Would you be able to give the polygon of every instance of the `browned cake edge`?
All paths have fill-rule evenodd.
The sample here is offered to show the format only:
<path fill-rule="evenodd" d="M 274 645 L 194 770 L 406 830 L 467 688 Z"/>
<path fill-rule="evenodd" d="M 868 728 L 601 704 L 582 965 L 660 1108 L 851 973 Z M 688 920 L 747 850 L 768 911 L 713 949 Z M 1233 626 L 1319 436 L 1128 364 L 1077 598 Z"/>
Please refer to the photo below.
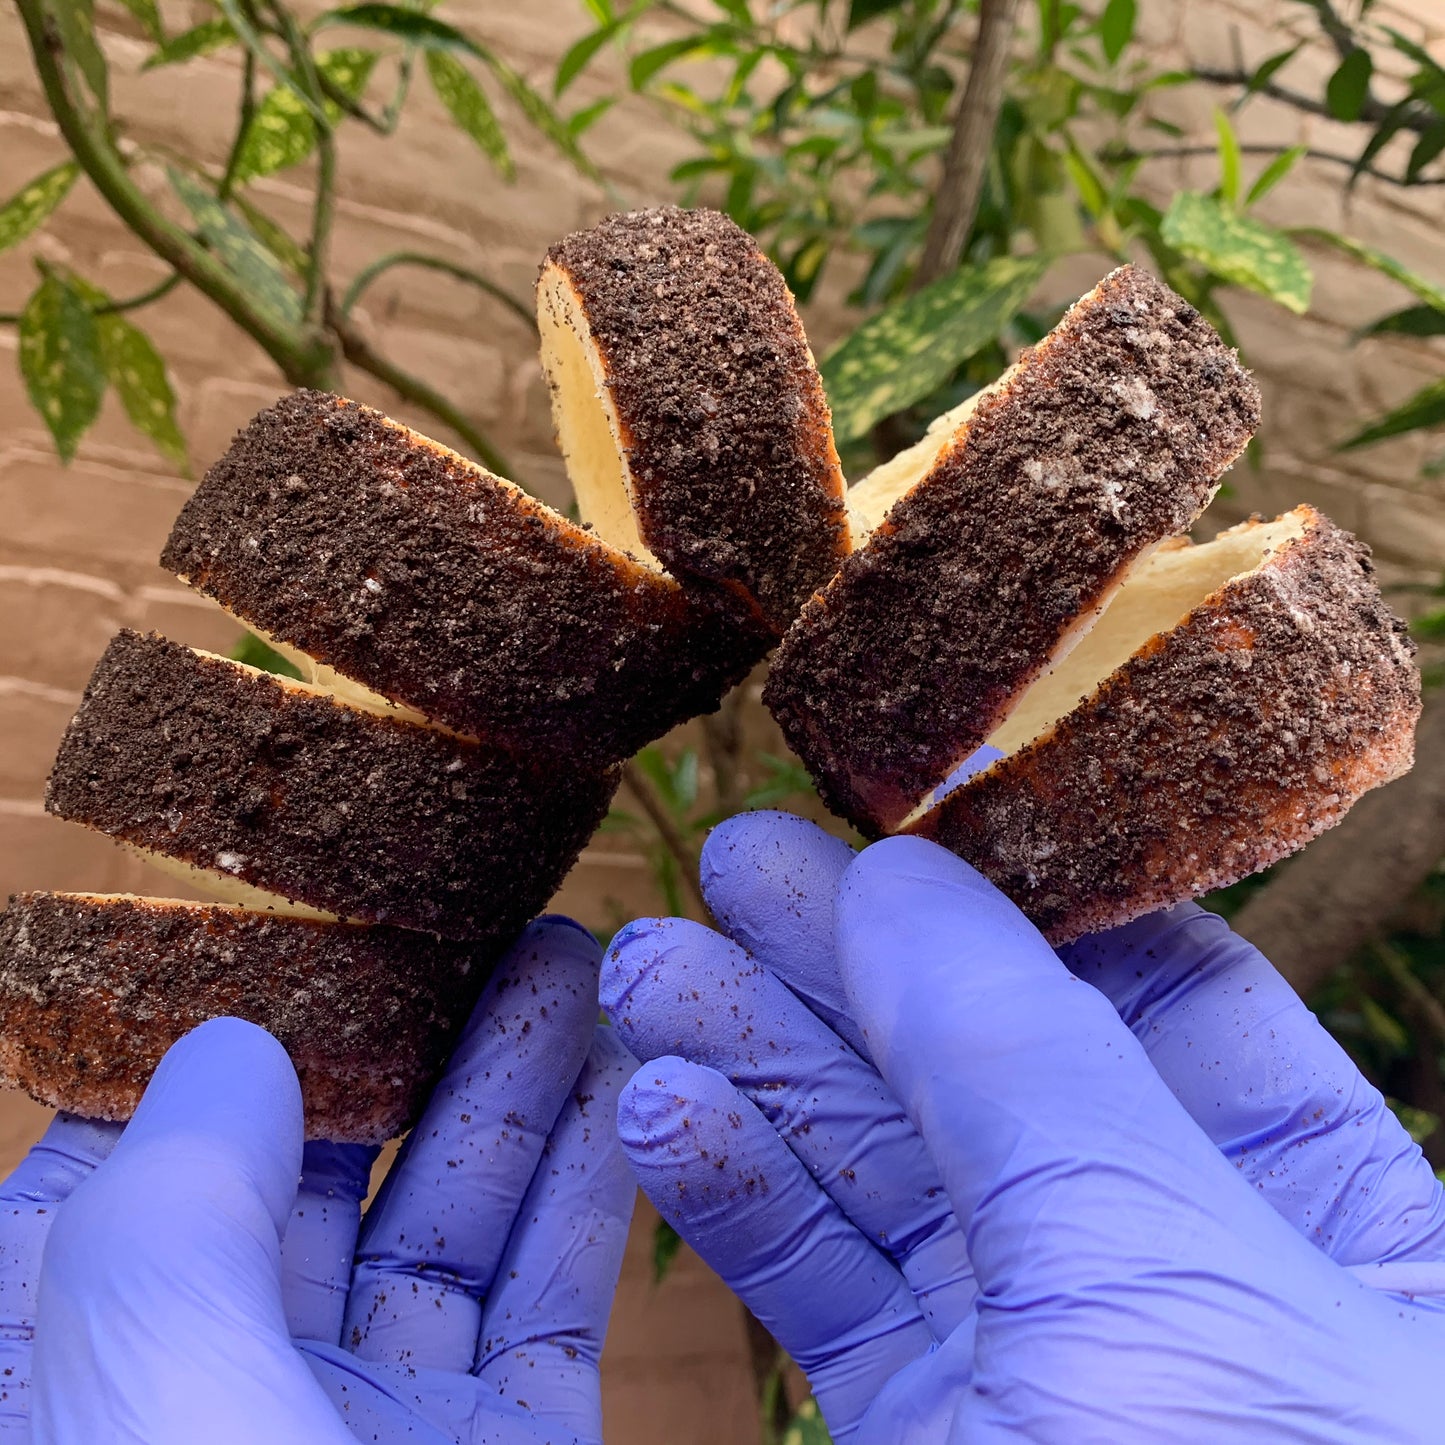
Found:
<path fill-rule="evenodd" d="M 743 678 L 773 642 L 767 628 L 741 623 L 731 600 L 705 596 L 625 555 L 498 477 L 371 409 L 326 393 L 300 390 L 257 415 L 210 470 L 181 511 L 163 553 L 162 564 L 248 625 L 372 690 L 455 730 L 534 758 L 550 755 L 559 765 L 598 766 L 624 758 L 687 718 L 714 710 L 727 689 Z"/>
<path fill-rule="evenodd" d="M 866 545 L 849 557 L 831 583 L 807 605 L 776 654 L 764 698 L 831 808 L 870 836 L 889 831 L 985 739 L 1074 628 L 1101 609 L 1131 563 L 1153 545 L 1188 528 L 1258 424 L 1258 392 L 1231 352 L 1194 308 L 1145 271 L 1123 266 L 1087 294 L 980 405 L 925 477 L 896 503 Z"/>
<path fill-rule="evenodd" d="M 831 577 L 850 546 L 842 477 L 822 383 L 783 276 L 746 232 L 716 210 L 664 207 L 609 216 L 593 228 L 569 235 L 550 249 L 547 262 L 566 274 L 595 344 L 623 440 L 641 539 L 671 571 L 741 588 L 778 635 L 793 619 L 808 596 Z"/>
<path fill-rule="evenodd" d="M 342 917 L 420 929 L 457 939 L 488 939 L 519 928 L 546 904 L 606 811 L 618 781 L 616 770 L 525 767 L 509 754 L 414 723 L 377 716 L 155 636 L 122 631 L 101 658 L 60 747 L 45 799 L 50 812 L 125 841 Z"/>
<path fill-rule="evenodd" d="M 1222 586 L 1173 630 L 1156 637 L 1048 733 L 954 792 L 909 829 L 962 855 L 1010 895 L 1056 945 L 1234 882 L 1282 858 L 1337 822 L 1360 795 L 1409 769 L 1421 689 L 1408 631 L 1380 597 L 1367 547 L 1310 508 L 1304 533 L 1269 556 L 1257 569 Z"/>
<path fill-rule="evenodd" d="M 189 1029 L 214 1016 L 237 1016 L 268 1029 L 287 1048 L 301 1080 L 307 1138 L 377 1144 L 402 1132 L 415 1120 L 500 950 L 445 942 L 427 935 L 390 928 L 319 922 L 229 907 L 154 899 L 36 892 L 14 895 L 0 923 L 0 1083 L 20 1087 L 42 1103 L 94 1119 L 128 1119 L 166 1048 Z"/>

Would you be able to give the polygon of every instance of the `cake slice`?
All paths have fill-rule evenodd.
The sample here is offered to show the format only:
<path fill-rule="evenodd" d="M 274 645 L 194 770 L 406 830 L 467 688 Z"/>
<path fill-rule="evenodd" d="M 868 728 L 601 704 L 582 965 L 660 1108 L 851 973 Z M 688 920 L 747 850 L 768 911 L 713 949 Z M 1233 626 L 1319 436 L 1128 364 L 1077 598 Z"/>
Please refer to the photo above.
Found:
<path fill-rule="evenodd" d="M 95 1119 L 128 1120 L 166 1048 L 209 1017 L 236 1016 L 265 1027 L 287 1048 L 300 1078 L 307 1138 L 378 1144 L 402 1132 L 416 1119 L 500 952 L 501 943 L 452 944 L 423 933 L 298 917 L 291 913 L 121 895 L 34 892 L 13 896 L 0 923 L 0 1083 L 22 1088 L 41 1103 Z"/>

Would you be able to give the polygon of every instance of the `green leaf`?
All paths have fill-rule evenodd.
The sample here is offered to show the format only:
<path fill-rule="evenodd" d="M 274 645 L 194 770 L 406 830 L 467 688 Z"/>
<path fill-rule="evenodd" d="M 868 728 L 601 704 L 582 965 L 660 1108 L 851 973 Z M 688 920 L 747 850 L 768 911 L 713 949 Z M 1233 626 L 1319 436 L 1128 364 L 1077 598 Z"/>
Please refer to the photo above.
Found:
<path fill-rule="evenodd" d="M 1214 115 L 1221 172 L 1220 192 L 1223 200 L 1232 210 L 1238 206 L 1241 178 L 1241 157 L 1238 140 L 1228 116 L 1222 109 L 1215 107 Z"/>
<path fill-rule="evenodd" d="M 795 797 L 810 797 L 815 795 L 815 788 L 810 775 L 801 765 L 791 758 L 759 752 L 757 760 L 769 775 L 767 779 L 749 791 L 741 801 L 742 810 L 772 808 Z"/>
<path fill-rule="evenodd" d="M 108 67 L 103 53 L 95 37 L 93 21 L 93 0 L 51 0 L 45 7 L 65 58 L 74 64 L 103 109 L 108 106 Z"/>
<path fill-rule="evenodd" d="M 566 122 L 569 133 L 575 138 L 579 137 L 616 103 L 617 96 L 603 96 L 589 105 L 571 114 Z"/>
<path fill-rule="evenodd" d="M 541 94 L 517 71 L 489 51 L 483 58 L 499 82 L 535 128 L 549 139 L 569 159 L 580 173 L 594 180 L 601 180 L 601 173 L 581 149 L 566 123 Z"/>
<path fill-rule="evenodd" d="M 1420 137 L 1413 149 L 1407 165 L 1405 178 L 1407 183 L 1414 182 L 1425 168 L 1445 150 L 1445 119 L 1434 123 Z"/>
<path fill-rule="evenodd" d="M 1291 234 L 1300 238 L 1312 240 L 1332 246 L 1402 285 L 1425 304 L 1441 311 L 1445 311 L 1445 290 L 1435 285 L 1387 255 L 1350 238 L 1322 228 L 1308 227 L 1295 229 Z"/>
<path fill-rule="evenodd" d="M 1294 45 L 1268 58 L 1256 69 L 1247 85 L 1245 93 L 1246 97 L 1262 90 L 1285 65 L 1289 63 L 1304 45 L 1305 41 L 1299 41 Z"/>
<path fill-rule="evenodd" d="M 172 187 L 195 221 L 202 234 L 223 262 L 250 292 L 257 302 L 283 320 L 297 324 L 302 318 L 301 300 L 276 259 L 251 230 L 209 191 L 193 178 L 174 166 L 166 166 L 167 174 Z"/>
<path fill-rule="evenodd" d="M 237 185 L 289 168 L 306 159 L 316 147 L 316 123 L 308 106 L 288 87 L 277 86 L 268 92 L 257 108 L 242 139 L 235 171 Z M 379 57 L 375 51 L 351 48 L 318 54 L 316 68 L 353 101 L 362 94 Z M 323 105 L 329 123 L 334 123 L 343 114 L 340 105 L 328 99 Z"/>
<path fill-rule="evenodd" d="M 831 1445 L 831 1437 L 814 1400 L 810 1397 L 801 1403 L 784 1433 L 782 1445 Z"/>
<path fill-rule="evenodd" d="M 153 441 L 160 452 L 184 474 L 188 473 L 187 449 L 175 417 L 176 400 L 164 362 L 147 335 L 120 313 L 111 312 L 95 317 L 99 346 L 107 378 L 113 384 L 132 426 Z"/>
<path fill-rule="evenodd" d="M 1099 34 L 1102 48 L 1107 59 L 1111 64 L 1116 63 L 1133 36 L 1136 18 L 1136 0 L 1108 0 L 1099 22 Z"/>
<path fill-rule="evenodd" d="M 1328 81 L 1326 89 L 1326 104 L 1331 117 L 1343 122 L 1353 122 L 1359 119 L 1368 94 L 1373 71 L 1373 61 L 1369 50 L 1359 48 L 1346 55 Z"/>
<path fill-rule="evenodd" d="M 18 355 L 21 372 L 30 400 L 49 428 L 62 463 L 72 460 L 79 440 L 98 415 L 106 383 L 94 318 L 82 297 L 59 276 L 48 273 L 25 306 L 19 321 Z"/>
<path fill-rule="evenodd" d="M 1404 403 L 1366 426 L 1340 445 L 1337 450 L 1349 450 L 1368 445 L 1412 431 L 1434 427 L 1445 423 L 1445 378 L 1427 385 Z"/>
<path fill-rule="evenodd" d="M 160 67 L 183 62 L 214 51 L 237 40 L 235 31 L 227 20 L 218 18 L 197 25 L 162 44 L 142 65 L 142 70 L 147 71 Z"/>
<path fill-rule="evenodd" d="M 835 435 L 842 444 L 864 435 L 876 422 L 930 395 L 952 375 L 959 365 L 994 340 L 1025 303 L 1049 267 L 1048 255 L 994 258 L 980 266 L 960 270 L 891 305 L 864 322 L 824 359 L 821 369 L 832 409 Z"/>
<path fill-rule="evenodd" d="M 1255 204 L 1288 175 L 1308 148 L 1304 146 L 1294 146 L 1282 152 L 1271 160 L 1251 186 L 1245 201 L 1246 208 Z"/>
<path fill-rule="evenodd" d="M 1432 641 L 1445 640 L 1445 609 L 1436 609 L 1416 617 L 1411 623 L 1411 631 L 1417 639 Z"/>
<path fill-rule="evenodd" d="M 1298 248 L 1286 234 L 1256 220 L 1231 212 L 1213 198 L 1194 192 L 1177 193 L 1161 223 L 1161 237 L 1166 244 L 1207 268 L 1224 280 L 1268 296 L 1299 315 L 1308 310 L 1313 275 Z"/>
<path fill-rule="evenodd" d="M 707 53 L 711 45 L 706 35 L 694 35 L 673 40 L 645 50 L 633 57 L 629 67 L 629 83 L 634 90 L 642 90 L 656 74 L 675 61 L 691 55 Z"/>
<path fill-rule="evenodd" d="M 618 24 L 614 23 L 591 32 L 574 43 L 564 54 L 559 64 L 554 78 L 553 95 L 559 97 L 605 46 L 617 32 Z"/>
<path fill-rule="evenodd" d="M 269 72 L 280 86 L 291 91 L 302 104 L 315 118 L 320 119 L 325 115 L 323 109 L 306 91 L 296 76 L 277 57 L 259 34 L 242 0 L 214 0 L 240 41 L 256 62 Z"/>
<path fill-rule="evenodd" d="M 480 59 L 487 58 L 484 49 L 454 26 L 427 13 L 398 4 L 362 3 L 331 10 L 318 17 L 312 30 L 335 25 L 343 25 L 376 31 L 427 50 L 443 50 Z"/>
<path fill-rule="evenodd" d="M 903 0 L 850 0 L 847 22 L 847 29 L 851 31 L 868 22 L 900 7 Z"/>
<path fill-rule="evenodd" d="M 1359 999 L 1367 1034 L 1394 1055 L 1408 1055 L 1410 1048 L 1410 1037 L 1404 1026 L 1367 993 Z"/>
<path fill-rule="evenodd" d="M 13 246 L 30 234 L 53 212 L 67 194 L 80 172 L 79 164 L 68 160 L 42 174 L 24 187 L 0 208 L 0 252 Z"/>
<path fill-rule="evenodd" d="M 681 755 L 671 777 L 671 794 L 676 810 L 681 813 L 689 811 L 697 801 L 699 785 L 699 759 L 696 750 L 687 749 Z"/>
<path fill-rule="evenodd" d="M 158 43 L 164 41 L 164 29 L 155 0 L 120 0 L 124 6 L 141 25 L 150 39 Z"/>
<path fill-rule="evenodd" d="M 263 671 L 297 679 L 301 679 L 301 673 L 295 665 L 253 633 L 245 632 L 228 655 L 232 659 Z"/>
<path fill-rule="evenodd" d="M 233 194 L 229 203 L 242 215 L 252 231 L 284 268 L 299 277 L 305 274 L 309 265 L 306 253 L 289 233 L 243 194 Z"/>
<path fill-rule="evenodd" d="M 1372 336 L 1390 334 L 1424 337 L 1445 335 L 1445 312 L 1428 305 L 1416 305 L 1388 314 L 1360 328 L 1351 338 L 1352 342 Z"/>
<path fill-rule="evenodd" d="M 682 1246 L 682 1238 L 665 1219 L 659 1218 L 654 1229 L 652 1258 L 654 1286 L 663 1282 Z"/>
<path fill-rule="evenodd" d="M 456 122 L 491 160 L 503 177 L 509 181 L 515 179 L 516 169 L 503 132 L 490 103 L 478 84 L 463 64 L 448 53 L 430 50 L 426 55 L 427 70 L 434 90 Z"/>

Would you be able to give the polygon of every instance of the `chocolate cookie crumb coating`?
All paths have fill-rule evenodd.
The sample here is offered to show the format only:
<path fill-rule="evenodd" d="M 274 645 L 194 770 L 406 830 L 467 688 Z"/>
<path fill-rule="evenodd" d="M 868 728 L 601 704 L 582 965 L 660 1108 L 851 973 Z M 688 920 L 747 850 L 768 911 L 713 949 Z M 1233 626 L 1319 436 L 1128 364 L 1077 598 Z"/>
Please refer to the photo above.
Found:
<path fill-rule="evenodd" d="M 785 281 L 748 234 L 719 212 L 668 207 L 615 215 L 552 246 L 547 260 L 569 278 L 591 331 L 621 430 L 640 535 L 645 545 L 676 575 L 735 585 L 780 635 L 810 594 L 830 578 L 849 548 L 842 476 L 823 387 Z"/>
<path fill-rule="evenodd" d="M 1020 691 L 1040 674 L 1077 620 L 1097 611 L 1130 563 L 1149 547 L 1186 529 L 1212 496 L 1220 475 L 1245 445 L 1258 420 L 1258 390 L 1198 312 L 1149 274 L 1125 266 L 1104 279 L 976 410 L 965 429 L 793 625 L 775 659 L 764 697 L 792 747 L 808 765 L 827 804 L 870 836 L 892 829 L 991 733 Z"/>
<path fill-rule="evenodd" d="M 687 592 L 673 579 L 633 561 L 501 479 L 364 406 L 324 393 L 301 390 L 254 418 L 182 509 L 163 554 L 162 564 L 246 623 L 392 700 L 461 732 L 561 767 L 604 764 L 626 757 L 686 718 L 715 709 L 725 691 L 743 678 L 773 642 L 765 628 L 740 624 L 735 604 Z"/>
<path fill-rule="evenodd" d="M 604 815 L 617 782 L 616 771 L 524 766 L 508 754 L 422 726 L 366 713 L 158 637 L 124 631 L 101 658 L 62 743 L 45 799 L 49 811 L 115 837 L 343 917 L 421 929 L 457 939 L 488 939 L 515 931 L 543 907 Z"/>
<path fill-rule="evenodd" d="M 950 795 L 908 830 L 937 841 L 968 860 L 1006 892 L 1056 945 L 1236 881 L 1287 855 L 1339 820 L 1360 795 L 1409 769 L 1421 689 L 1406 625 L 1389 611 L 1378 592 L 1367 547 L 1310 509 L 1305 533 L 1214 593 L 1178 627 L 1156 638 L 1045 735 Z"/>
<path fill-rule="evenodd" d="M 129 1119 L 161 1055 L 184 1032 L 212 1017 L 237 1016 L 268 1029 L 289 1052 L 301 1082 L 307 1138 L 379 1144 L 414 1123 L 499 951 L 392 928 L 318 922 L 230 907 L 120 896 L 29 893 L 13 897 L 0 925 L 0 1082 L 20 1087 L 45 1104 L 92 1118 Z"/>

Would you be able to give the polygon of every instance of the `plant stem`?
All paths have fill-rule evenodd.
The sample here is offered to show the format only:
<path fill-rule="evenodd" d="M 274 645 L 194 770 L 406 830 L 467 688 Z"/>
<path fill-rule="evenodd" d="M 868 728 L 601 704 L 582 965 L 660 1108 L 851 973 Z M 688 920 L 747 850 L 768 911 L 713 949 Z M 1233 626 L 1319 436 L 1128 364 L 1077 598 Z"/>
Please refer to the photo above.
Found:
<path fill-rule="evenodd" d="M 710 922 L 712 917 L 701 888 L 699 877 L 699 861 L 678 830 L 666 807 L 656 795 L 648 780 L 632 762 L 626 762 L 622 769 L 623 781 L 655 827 L 664 845 L 677 863 L 685 886 L 701 911 L 702 920 Z"/>
<path fill-rule="evenodd" d="M 255 58 L 249 48 L 245 53 L 240 109 L 237 128 L 217 190 L 218 198 L 224 202 L 229 199 L 235 186 L 237 171 L 255 111 Z"/>
<path fill-rule="evenodd" d="M 719 814 L 730 815 L 737 811 L 742 796 L 739 762 L 741 752 L 744 691 L 741 686 L 732 689 L 724 696 L 717 711 L 702 718 L 701 722 L 709 760 L 712 770 Z"/>
<path fill-rule="evenodd" d="M 1332 118 L 1327 104 L 1323 101 L 1269 81 L 1255 89 L 1254 93 L 1274 98 L 1306 113 Z M 1209 84 L 1225 86 L 1251 86 L 1253 78 L 1248 71 L 1240 69 L 1228 70 L 1211 67 L 1196 67 L 1191 72 L 1194 77 Z M 1422 134 L 1440 118 L 1431 108 L 1422 104 L 1413 107 L 1402 117 L 1400 129 Z M 1357 120 L 1368 123 L 1377 123 L 1386 119 L 1395 108 L 1368 94 L 1360 109 Z"/>
<path fill-rule="evenodd" d="M 485 436 L 454 403 L 428 383 L 397 365 L 377 351 L 360 331 L 334 308 L 328 308 L 328 322 L 340 345 L 346 361 L 386 384 L 405 399 L 421 406 L 448 426 L 483 465 L 498 475 L 510 477 L 510 469 L 506 461 Z"/>
<path fill-rule="evenodd" d="M 339 311 L 344 316 L 349 316 L 365 290 L 385 271 L 399 265 L 413 265 L 441 272 L 476 287 L 503 304 L 533 330 L 537 329 L 534 313 L 503 288 L 480 273 L 444 258 L 413 251 L 397 251 L 383 256 L 370 263 L 358 273 L 345 292 L 339 304 Z"/>
<path fill-rule="evenodd" d="M 1113 162 L 1181 158 L 1218 155 L 1217 146 L 1200 144 L 1141 151 L 1132 149 L 1111 150 L 1104 153 L 1104 159 Z M 1409 181 L 1366 165 L 1359 173 L 1401 187 L 1445 185 L 1445 177 L 1432 178 Z M 1340 153 L 1306 148 L 1302 158 L 1340 165 L 1353 169 L 1357 166 L 1357 158 Z M 1239 145 L 1241 154 L 1274 156 L 1281 153 L 1283 148 L 1277 145 L 1251 143 Z"/>
<path fill-rule="evenodd" d="M 940 182 L 921 257 L 911 284 L 916 291 L 957 268 L 975 219 L 1002 100 L 1018 0 L 981 0 L 977 36 L 968 77 L 958 108 Z"/>
<path fill-rule="evenodd" d="M 179 273 L 173 272 L 159 283 L 132 297 L 88 307 L 93 316 L 99 316 L 122 313 L 141 308 L 163 297 L 176 287 L 181 279 Z M 0 313 L 0 325 L 16 325 L 20 319 L 20 313 Z"/>
<path fill-rule="evenodd" d="M 61 57 L 64 48 L 40 0 L 16 0 L 46 99 L 61 132 L 83 170 L 110 207 L 138 238 L 207 296 L 263 348 L 293 384 L 311 383 L 324 369 L 327 359 L 298 329 L 255 307 L 244 287 L 223 264 L 182 229 L 163 216 L 133 182 L 102 118 L 94 124 L 70 93 Z"/>

